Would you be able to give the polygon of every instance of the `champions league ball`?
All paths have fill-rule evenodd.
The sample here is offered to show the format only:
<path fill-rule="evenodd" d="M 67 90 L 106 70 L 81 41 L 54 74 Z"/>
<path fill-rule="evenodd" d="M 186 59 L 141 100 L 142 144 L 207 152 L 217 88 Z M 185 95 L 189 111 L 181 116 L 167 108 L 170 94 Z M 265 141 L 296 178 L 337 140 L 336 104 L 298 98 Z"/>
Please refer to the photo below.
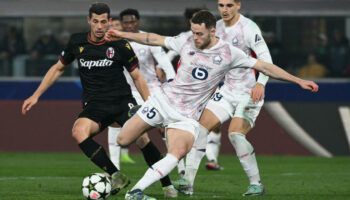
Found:
<path fill-rule="evenodd" d="M 84 178 L 82 185 L 82 192 L 84 197 L 89 200 L 104 200 L 108 198 L 110 194 L 111 190 L 111 182 L 109 178 L 105 175 L 101 173 L 94 173 Z"/>

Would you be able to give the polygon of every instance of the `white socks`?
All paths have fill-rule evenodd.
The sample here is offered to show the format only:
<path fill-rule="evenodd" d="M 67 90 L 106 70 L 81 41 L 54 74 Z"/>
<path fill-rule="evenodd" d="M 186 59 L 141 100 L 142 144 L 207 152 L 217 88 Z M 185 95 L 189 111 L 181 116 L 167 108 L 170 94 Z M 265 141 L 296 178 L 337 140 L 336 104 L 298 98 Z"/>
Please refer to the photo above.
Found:
<path fill-rule="evenodd" d="M 245 135 L 240 133 L 235 132 L 231 132 L 228 136 L 231 143 L 235 149 L 240 162 L 249 179 L 251 185 L 253 184 L 257 185 L 261 185 L 260 181 L 260 177 L 256 159 L 254 150 L 252 146 L 246 139 Z"/>
<path fill-rule="evenodd" d="M 188 180 L 192 186 L 194 183 L 195 177 L 201 161 L 205 154 L 205 150 L 201 149 L 198 150 L 194 148 L 192 148 L 190 152 L 187 154 L 186 159 L 186 167 L 185 174 L 184 178 Z"/>
<path fill-rule="evenodd" d="M 121 150 L 121 155 L 126 155 L 124 154 L 128 155 L 129 151 L 129 147 L 122 147 Z"/>
<path fill-rule="evenodd" d="M 177 166 L 178 170 L 178 174 L 183 173 L 181 172 L 185 172 L 185 165 L 184 158 L 182 158 L 179 162 Z"/>
<path fill-rule="evenodd" d="M 194 184 L 194 180 L 201 161 L 205 154 L 207 145 L 208 130 L 202 126 L 200 124 L 198 132 L 198 136 L 194 142 L 193 147 L 192 147 L 190 152 L 187 154 L 186 159 L 186 167 L 185 176 L 184 178 L 188 180 L 192 186 Z"/>
<path fill-rule="evenodd" d="M 151 166 L 146 172 L 144 175 L 137 183 L 132 189 L 132 190 L 139 189 L 143 191 L 144 190 L 155 182 L 159 180 L 169 174 L 176 166 L 178 162 L 178 159 L 174 156 L 170 154 L 167 154 L 164 158 L 159 161 Z"/>
<path fill-rule="evenodd" d="M 217 133 L 211 131 L 208 136 L 208 143 L 206 149 L 206 154 L 208 161 L 214 161 L 216 164 L 218 161 L 218 157 L 220 149 L 221 141 L 221 132 Z"/>
<path fill-rule="evenodd" d="M 121 130 L 121 128 L 108 127 L 108 144 L 110 156 L 110 158 L 113 164 L 120 170 L 120 154 L 121 148 L 117 143 L 117 137 L 119 134 Z"/>

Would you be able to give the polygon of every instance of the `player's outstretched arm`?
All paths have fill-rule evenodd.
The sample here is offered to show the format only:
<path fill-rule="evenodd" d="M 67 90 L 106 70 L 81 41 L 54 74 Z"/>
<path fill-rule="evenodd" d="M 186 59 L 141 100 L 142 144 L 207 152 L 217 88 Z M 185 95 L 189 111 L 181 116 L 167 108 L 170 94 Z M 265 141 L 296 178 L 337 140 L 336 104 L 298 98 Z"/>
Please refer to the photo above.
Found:
<path fill-rule="evenodd" d="M 157 34 L 151 33 L 140 33 L 124 32 L 111 29 L 105 35 L 105 39 L 108 41 L 113 41 L 118 40 L 122 38 L 134 41 L 142 44 L 156 46 L 165 46 L 164 42 L 166 37 Z"/>
<path fill-rule="evenodd" d="M 146 82 L 141 74 L 140 74 L 138 69 L 137 68 L 130 73 L 130 74 L 134 82 L 135 86 L 142 97 L 144 101 L 146 101 L 150 95 L 150 93 Z"/>
<path fill-rule="evenodd" d="M 273 64 L 268 63 L 258 60 L 256 64 L 254 65 L 254 69 L 258 70 L 258 71 L 262 72 L 266 75 L 272 77 L 276 79 L 282 80 L 299 84 L 303 89 L 309 90 L 313 92 L 317 92 L 318 90 L 318 85 L 312 81 L 309 81 L 301 79 L 290 74 L 284 70 L 277 66 Z"/>
<path fill-rule="evenodd" d="M 29 111 L 37 102 L 39 98 L 55 81 L 62 75 L 64 71 L 65 66 L 60 60 L 50 68 L 41 82 L 41 83 L 32 96 L 25 100 L 22 106 L 22 114 L 25 115 L 27 111 Z"/>

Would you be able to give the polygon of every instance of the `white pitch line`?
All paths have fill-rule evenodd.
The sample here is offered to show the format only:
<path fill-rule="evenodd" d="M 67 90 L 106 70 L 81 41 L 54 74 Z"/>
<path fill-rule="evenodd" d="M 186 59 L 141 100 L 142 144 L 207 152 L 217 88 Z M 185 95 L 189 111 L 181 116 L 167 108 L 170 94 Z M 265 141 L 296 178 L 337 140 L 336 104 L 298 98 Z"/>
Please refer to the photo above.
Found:
<path fill-rule="evenodd" d="M 338 108 L 340 115 L 344 128 L 346 136 L 347 136 L 349 148 L 350 148 L 350 107 L 342 106 Z"/>
<path fill-rule="evenodd" d="M 58 180 L 71 179 L 75 177 L 49 177 L 45 176 L 43 177 L 0 177 L 0 181 L 9 180 L 51 180 L 49 179 L 54 180 Z M 77 178 L 79 178 L 78 176 Z"/>

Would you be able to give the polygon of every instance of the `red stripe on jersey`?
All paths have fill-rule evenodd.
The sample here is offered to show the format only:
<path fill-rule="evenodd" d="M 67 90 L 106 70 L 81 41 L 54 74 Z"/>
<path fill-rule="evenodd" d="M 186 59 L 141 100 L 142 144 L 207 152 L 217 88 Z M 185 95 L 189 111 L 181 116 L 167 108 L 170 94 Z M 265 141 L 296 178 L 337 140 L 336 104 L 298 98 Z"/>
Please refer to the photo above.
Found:
<path fill-rule="evenodd" d="M 104 40 L 99 42 L 95 42 L 91 40 L 90 39 L 90 35 L 91 35 L 89 31 L 87 37 L 88 42 L 94 45 L 101 45 L 105 43 L 107 41 Z"/>
<path fill-rule="evenodd" d="M 181 65 L 181 58 L 180 58 L 177 65 L 177 71 L 180 67 Z"/>
<path fill-rule="evenodd" d="M 60 54 L 59 58 L 61 62 L 65 65 L 67 65 L 67 62 L 64 61 L 62 56 Z"/>
<path fill-rule="evenodd" d="M 252 50 L 251 51 L 251 57 L 256 58 L 257 58 L 257 57 L 256 53 Z M 258 73 L 258 71 L 256 70 L 254 70 L 254 74 L 257 75 Z"/>
<path fill-rule="evenodd" d="M 138 63 L 136 64 L 129 70 L 127 71 L 131 72 L 140 64 Z"/>

